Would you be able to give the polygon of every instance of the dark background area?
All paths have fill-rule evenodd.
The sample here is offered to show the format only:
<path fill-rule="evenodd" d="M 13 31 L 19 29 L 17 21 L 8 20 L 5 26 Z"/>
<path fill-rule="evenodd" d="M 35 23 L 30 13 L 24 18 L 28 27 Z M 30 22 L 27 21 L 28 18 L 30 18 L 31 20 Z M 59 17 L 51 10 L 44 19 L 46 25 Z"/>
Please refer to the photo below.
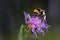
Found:
<path fill-rule="evenodd" d="M 50 40 L 59 40 L 59 38 L 60 36 L 59 36 L 60 34 L 59 34 L 60 33 L 60 8 L 59 8 L 59 0 L 0 0 L 0 40 L 17 40 L 18 29 L 19 30 L 21 24 L 26 24 L 24 23 L 24 15 L 23 12 L 24 10 L 26 10 L 32 13 L 32 10 L 36 8 L 42 8 L 42 9 L 48 10 L 48 14 L 47 14 L 47 23 L 51 25 L 50 29 L 49 29 L 51 33 L 51 36 L 50 37 L 52 36 L 53 37 L 53 39 Z M 52 36 L 54 34 L 54 36 Z M 54 39 L 54 38 L 56 38 Z"/>

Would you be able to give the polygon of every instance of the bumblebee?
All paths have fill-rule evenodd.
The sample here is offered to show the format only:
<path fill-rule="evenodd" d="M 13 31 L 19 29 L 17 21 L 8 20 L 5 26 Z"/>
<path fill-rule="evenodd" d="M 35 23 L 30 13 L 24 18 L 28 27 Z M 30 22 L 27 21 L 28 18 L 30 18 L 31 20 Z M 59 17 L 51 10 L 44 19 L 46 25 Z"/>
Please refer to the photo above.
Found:
<path fill-rule="evenodd" d="M 33 11 L 34 15 L 45 15 L 45 13 L 46 15 L 45 10 L 43 10 L 39 8 L 38 9 L 34 9 Z"/>
<path fill-rule="evenodd" d="M 34 9 L 33 13 L 35 16 L 39 16 L 41 19 L 46 21 L 46 12 L 45 14 L 46 11 L 39 8 L 38 9 Z"/>

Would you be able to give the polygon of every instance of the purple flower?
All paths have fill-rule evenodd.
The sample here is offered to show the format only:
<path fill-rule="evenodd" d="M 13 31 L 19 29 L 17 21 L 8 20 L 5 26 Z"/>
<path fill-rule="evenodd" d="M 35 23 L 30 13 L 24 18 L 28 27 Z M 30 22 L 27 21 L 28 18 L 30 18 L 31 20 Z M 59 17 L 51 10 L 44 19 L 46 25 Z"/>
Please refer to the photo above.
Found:
<path fill-rule="evenodd" d="M 48 31 L 48 24 L 46 23 L 46 15 L 44 15 L 44 17 L 42 18 L 38 16 L 30 16 L 29 13 L 26 12 L 24 12 L 24 15 L 25 15 L 25 21 L 27 25 L 31 25 L 27 27 L 31 28 L 31 30 L 34 36 L 37 38 L 37 33 L 36 33 L 36 30 L 38 30 L 38 33 L 42 33 L 42 36 L 44 36 L 44 31 L 43 28 L 45 28 L 47 32 Z M 36 29 L 36 30 L 35 30 Z"/>

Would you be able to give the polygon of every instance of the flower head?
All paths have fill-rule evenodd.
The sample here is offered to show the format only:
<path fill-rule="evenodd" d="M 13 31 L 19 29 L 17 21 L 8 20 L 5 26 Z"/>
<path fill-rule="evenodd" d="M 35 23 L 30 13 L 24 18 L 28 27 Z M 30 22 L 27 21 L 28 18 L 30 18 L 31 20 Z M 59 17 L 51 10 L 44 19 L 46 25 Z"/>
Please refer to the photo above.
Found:
<path fill-rule="evenodd" d="M 29 30 L 31 30 L 34 36 L 37 38 L 37 35 L 36 30 L 38 30 L 38 33 L 42 33 L 42 36 L 44 36 L 44 32 L 43 28 L 47 29 L 45 30 L 48 31 L 48 24 L 46 22 L 46 15 L 43 15 L 43 17 L 39 16 L 33 16 L 35 15 L 31 16 L 30 15 L 30 14 L 26 12 L 24 12 L 25 17 L 25 21 L 28 26 Z M 44 12 L 43 11 L 43 13 L 44 13 Z M 28 19 L 28 20 L 27 21 L 27 19 Z"/>

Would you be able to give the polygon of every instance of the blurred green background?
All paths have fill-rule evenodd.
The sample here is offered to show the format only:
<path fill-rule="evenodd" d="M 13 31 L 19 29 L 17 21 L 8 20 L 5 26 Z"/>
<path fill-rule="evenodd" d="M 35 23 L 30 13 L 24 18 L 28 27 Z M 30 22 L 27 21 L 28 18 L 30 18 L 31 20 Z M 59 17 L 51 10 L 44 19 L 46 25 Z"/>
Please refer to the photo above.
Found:
<path fill-rule="evenodd" d="M 59 0 L 0 0 L 0 40 L 18 40 L 17 36 L 18 37 L 19 30 L 20 31 L 21 25 L 22 24 L 26 25 L 25 24 L 24 20 L 25 22 L 24 17 L 23 11 L 25 10 L 32 14 L 33 10 L 33 9 L 37 8 L 41 8 L 47 10 L 48 11 L 47 14 L 47 23 L 52 26 L 49 27 L 49 31 L 47 33 L 46 32 L 44 37 L 40 37 L 37 39 L 36 39 L 31 36 L 33 35 L 26 32 L 22 33 L 28 37 L 24 37 L 26 38 L 23 40 L 60 40 L 60 10 L 59 12 L 60 8 L 59 9 L 60 5 L 59 1 L 60 2 Z M 22 39 L 24 38 L 23 36 Z M 22 32 L 20 32 L 20 33 L 21 33 Z"/>

